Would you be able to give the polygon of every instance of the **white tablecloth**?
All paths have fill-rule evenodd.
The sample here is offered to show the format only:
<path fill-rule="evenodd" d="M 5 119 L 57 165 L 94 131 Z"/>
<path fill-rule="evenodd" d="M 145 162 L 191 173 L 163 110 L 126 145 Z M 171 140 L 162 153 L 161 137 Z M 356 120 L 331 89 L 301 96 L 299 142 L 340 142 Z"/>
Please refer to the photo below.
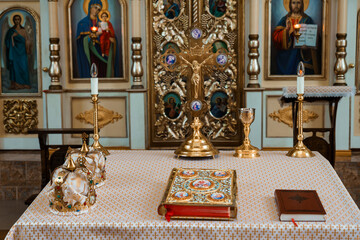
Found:
<path fill-rule="evenodd" d="M 60 216 L 52 214 L 48 207 L 49 202 L 45 196 L 46 187 L 11 229 L 6 239 L 214 239 L 360 239 L 360 212 L 339 178 L 326 159 L 317 153 L 315 157 L 306 159 L 297 159 L 286 157 L 284 152 L 260 152 L 261 157 L 256 159 L 237 159 L 232 156 L 233 151 L 222 151 L 219 157 L 214 160 L 179 160 L 174 158 L 173 151 L 111 151 L 111 155 L 107 159 L 107 183 L 97 190 L 97 206 L 87 214 L 76 216 Z M 186 167 L 234 169 L 237 171 L 238 192 L 238 216 L 236 221 L 191 221 L 173 220 L 169 222 L 157 214 L 157 207 L 161 200 L 170 173 L 173 167 Z M 292 223 L 279 221 L 274 199 L 274 189 L 316 189 L 327 213 L 326 222 L 322 223 L 311 222 L 307 223 L 298 223 L 298 228 Z"/>

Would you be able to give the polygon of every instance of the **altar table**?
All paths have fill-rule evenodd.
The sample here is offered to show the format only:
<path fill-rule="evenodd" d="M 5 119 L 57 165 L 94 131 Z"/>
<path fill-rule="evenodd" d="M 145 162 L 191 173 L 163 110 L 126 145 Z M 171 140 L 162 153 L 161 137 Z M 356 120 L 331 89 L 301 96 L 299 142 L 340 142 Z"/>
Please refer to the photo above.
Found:
<path fill-rule="evenodd" d="M 213 160 L 190 160 L 176 159 L 172 151 L 110 151 L 111 155 L 107 159 L 107 180 L 104 186 L 97 189 L 97 205 L 89 213 L 78 216 L 60 216 L 52 214 L 49 209 L 49 203 L 45 195 L 48 185 L 44 189 L 10 230 L 6 239 L 142 239 L 296 239 L 360 239 L 360 212 L 339 178 L 327 160 L 317 153 L 315 157 L 306 159 L 296 159 L 285 156 L 285 152 L 260 152 L 261 157 L 254 159 L 238 159 L 232 156 L 233 151 L 221 151 L 219 157 Z M 238 215 L 236 221 L 218 221 L 172 220 L 168 222 L 162 217 L 157 214 L 157 209 L 165 189 L 168 178 L 173 167 L 184 167 L 233 169 L 237 170 L 238 196 Z M 327 213 L 326 222 L 299 222 L 297 228 L 292 222 L 280 222 L 275 205 L 274 194 L 274 189 L 316 189 Z"/>

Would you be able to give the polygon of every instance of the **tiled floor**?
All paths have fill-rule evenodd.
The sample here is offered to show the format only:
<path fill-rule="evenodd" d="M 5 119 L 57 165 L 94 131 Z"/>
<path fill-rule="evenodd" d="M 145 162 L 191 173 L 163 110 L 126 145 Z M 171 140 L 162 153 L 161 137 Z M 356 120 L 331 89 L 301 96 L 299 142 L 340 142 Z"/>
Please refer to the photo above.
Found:
<path fill-rule="evenodd" d="M 347 189 L 360 209 L 360 153 L 354 153 L 352 157 L 341 157 L 336 159 L 335 169 Z M 0 240 L 4 239 L 7 232 L 27 208 L 23 200 L 0 200 Z M 11 154 L 9 156 L 15 159 L 20 159 Z M 30 156 L 25 157 L 31 159 L 34 157 L 34 155 Z"/>
<path fill-rule="evenodd" d="M 338 158 L 335 164 L 335 169 L 337 173 L 347 189 L 357 205 L 360 209 L 360 152 L 355 152 L 357 153 L 353 153 L 352 157 L 346 159 Z"/>
<path fill-rule="evenodd" d="M 18 219 L 23 213 L 26 210 L 27 206 L 25 205 L 23 200 L 1 200 L 0 203 L 0 239 L 4 239 L 6 235 L 6 234 L 11 227 Z"/>

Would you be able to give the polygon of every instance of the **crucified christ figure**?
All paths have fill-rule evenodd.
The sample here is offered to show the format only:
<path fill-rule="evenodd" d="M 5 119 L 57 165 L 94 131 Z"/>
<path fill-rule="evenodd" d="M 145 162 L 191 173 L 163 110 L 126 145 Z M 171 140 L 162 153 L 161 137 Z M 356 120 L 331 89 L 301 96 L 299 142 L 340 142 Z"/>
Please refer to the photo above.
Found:
<path fill-rule="evenodd" d="M 197 99 L 200 93 L 200 82 L 201 78 L 200 73 L 201 75 L 201 69 L 202 65 L 206 63 L 206 61 L 212 57 L 212 55 L 208 56 L 205 60 L 200 63 L 196 60 L 193 60 L 192 63 L 191 63 L 182 56 L 180 54 L 180 58 L 186 62 L 192 69 L 193 73 L 191 79 L 192 83 L 194 86 L 194 98 Z"/>

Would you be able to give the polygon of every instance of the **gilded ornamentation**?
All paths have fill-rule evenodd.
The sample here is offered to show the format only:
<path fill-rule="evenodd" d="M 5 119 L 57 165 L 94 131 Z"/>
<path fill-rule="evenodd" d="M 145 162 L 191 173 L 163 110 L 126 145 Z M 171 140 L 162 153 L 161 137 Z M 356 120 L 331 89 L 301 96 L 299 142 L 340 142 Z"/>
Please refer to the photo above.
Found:
<path fill-rule="evenodd" d="M 98 114 L 99 128 L 101 128 L 111 123 L 113 123 L 118 120 L 123 118 L 124 117 L 120 114 L 111 110 L 107 109 L 99 104 L 98 109 Z M 75 118 L 81 122 L 85 122 L 85 123 L 93 125 L 94 121 L 94 110 L 92 109 L 79 114 L 75 117 Z"/>
<path fill-rule="evenodd" d="M 38 115 L 37 104 L 36 100 L 4 100 L 4 107 L 3 109 L 4 119 L 3 121 L 6 134 L 7 133 L 18 134 L 23 133 L 21 134 L 27 133 L 28 130 L 32 129 L 37 128 L 38 122 Z"/>
<path fill-rule="evenodd" d="M 237 0 L 226 0 L 226 11 L 216 17 L 210 10 L 208 2 L 178 0 L 180 11 L 175 17 L 168 18 L 164 13 L 166 7 L 163 0 L 153 0 L 152 7 L 152 23 L 153 61 L 152 72 L 153 80 L 152 109 L 155 128 L 153 138 L 158 141 L 181 140 L 189 135 L 191 119 L 185 110 L 185 105 L 191 100 L 190 96 L 197 97 L 204 96 L 208 109 L 203 119 L 204 125 L 201 131 L 211 139 L 230 139 L 238 134 L 236 114 L 237 104 L 236 97 L 238 73 L 237 52 L 234 47 L 238 45 L 237 10 Z M 212 104 L 211 98 L 216 91 L 223 91 L 227 96 L 226 115 L 217 119 L 211 112 Z M 182 106 L 179 114 L 176 118 L 172 118 L 165 114 L 165 105 L 170 104 L 163 99 L 170 92 L 176 93 L 180 97 Z M 222 64 L 212 64 L 222 60 L 226 62 Z M 191 85 L 191 81 L 200 83 Z M 223 59 L 216 59 L 220 54 Z M 204 88 L 203 92 L 198 88 Z M 192 85 L 194 89 L 189 88 Z"/>
<path fill-rule="evenodd" d="M 276 121 L 284 123 L 290 127 L 292 128 L 293 127 L 292 112 L 292 108 L 290 105 L 289 107 L 281 109 L 279 109 L 279 110 L 269 114 L 269 117 Z M 314 112 L 308 110 L 304 110 L 303 113 L 303 122 L 306 123 L 313 121 L 319 117 L 319 115 Z"/>

